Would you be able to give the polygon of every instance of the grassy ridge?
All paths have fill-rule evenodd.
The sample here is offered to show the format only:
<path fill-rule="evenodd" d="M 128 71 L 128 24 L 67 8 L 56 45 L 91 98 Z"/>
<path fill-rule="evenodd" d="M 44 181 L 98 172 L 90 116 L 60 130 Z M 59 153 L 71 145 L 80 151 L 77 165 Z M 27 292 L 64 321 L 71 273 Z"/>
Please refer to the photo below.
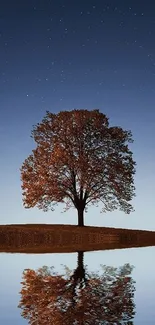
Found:
<path fill-rule="evenodd" d="M 123 248 L 131 247 L 154 246 L 155 244 L 155 231 L 134 230 L 118 228 L 100 227 L 92 227 L 90 226 L 80 227 L 72 225 L 59 225 L 37 224 L 19 224 L 15 225 L 0 225 L 0 252 L 14 252 L 37 253 L 72 252 L 83 250 L 84 251 Z"/>

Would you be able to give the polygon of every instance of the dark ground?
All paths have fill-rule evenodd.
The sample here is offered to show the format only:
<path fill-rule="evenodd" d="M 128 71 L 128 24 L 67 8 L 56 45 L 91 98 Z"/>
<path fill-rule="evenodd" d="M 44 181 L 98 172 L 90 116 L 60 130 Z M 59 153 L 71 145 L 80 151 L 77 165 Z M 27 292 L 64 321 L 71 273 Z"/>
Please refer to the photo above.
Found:
<path fill-rule="evenodd" d="M 70 252 L 95 250 L 114 249 L 150 246 L 155 246 L 155 231 L 150 231 L 116 228 L 98 227 L 88 226 L 80 227 L 72 225 L 62 225 L 34 224 L 20 224 L 16 225 L 0 225 L 0 252 L 43 253 Z"/>

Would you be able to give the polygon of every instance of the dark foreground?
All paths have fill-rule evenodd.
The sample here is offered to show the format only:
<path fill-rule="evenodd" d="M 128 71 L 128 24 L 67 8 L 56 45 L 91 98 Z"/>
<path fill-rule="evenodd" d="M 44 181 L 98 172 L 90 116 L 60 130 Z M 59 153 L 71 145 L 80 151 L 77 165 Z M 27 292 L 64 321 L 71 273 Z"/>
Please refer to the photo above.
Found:
<path fill-rule="evenodd" d="M 26 224 L 24 225 L 4 225 L 0 226 L 0 252 L 25 253 L 48 253 L 86 251 L 97 250 L 112 249 L 129 248 L 134 247 L 155 246 L 155 231 L 134 230 L 117 228 L 95 227 L 88 226 L 82 227 L 71 225 L 58 225 L 36 224 Z"/>

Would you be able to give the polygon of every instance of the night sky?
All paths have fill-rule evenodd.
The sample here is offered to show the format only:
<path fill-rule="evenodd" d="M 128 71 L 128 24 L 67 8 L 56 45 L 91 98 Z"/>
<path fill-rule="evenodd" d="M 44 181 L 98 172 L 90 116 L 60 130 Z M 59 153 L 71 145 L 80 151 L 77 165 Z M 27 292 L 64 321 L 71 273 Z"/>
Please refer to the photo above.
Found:
<path fill-rule="evenodd" d="M 100 208 L 89 208 L 86 217 L 86 224 L 92 225 L 122 227 L 145 229 L 155 229 L 155 186 L 154 182 L 155 176 L 155 147 L 154 142 L 155 134 L 155 1 L 124 0 L 120 1 L 88 0 L 63 1 L 31 0 L 23 1 L 17 0 L 11 1 L 6 0 L 1 3 L 0 8 L 0 136 L 1 142 L 0 165 L 0 208 L 0 224 L 21 223 L 77 223 L 77 213 L 73 209 L 61 215 L 64 206 L 59 206 L 55 211 L 46 213 L 35 208 L 31 209 L 24 209 L 22 202 L 20 174 L 20 168 L 23 162 L 31 152 L 35 145 L 30 136 L 33 125 L 41 121 L 47 110 L 57 113 L 61 110 L 82 109 L 98 109 L 108 116 L 110 125 L 116 125 L 132 131 L 134 143 L 131 147 L 137 164 L 137 170 L 135 178 L 136 197 L 133 201 L 135 212 L 129 215 L 118 211 L 104 214 L 100 214 Z"/>

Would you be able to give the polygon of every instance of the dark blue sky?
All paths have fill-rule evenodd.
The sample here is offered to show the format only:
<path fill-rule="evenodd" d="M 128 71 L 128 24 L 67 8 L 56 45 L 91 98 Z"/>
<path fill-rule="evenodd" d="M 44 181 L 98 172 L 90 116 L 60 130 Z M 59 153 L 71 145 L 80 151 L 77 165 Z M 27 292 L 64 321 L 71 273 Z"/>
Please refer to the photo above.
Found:
<path fill-rule="evenodd" d="M 22 207 L 20 176 L 19 168 L 26 157 L 30 154 L 35 145 L 30 137 L 32 125 L 38 123 L 44 117 L 46 110 L 57 112 L 61 110 L 70 110 L 76 108 L 99 109 L 108 116 L 111 125 L 119 125 L 126 129 L 131 129 L 135 141 L 132 147 L 137 164 L 136 185 L 137 196 L 134 201 L 135 212 L 127 216 L 120 212 L 108 213 L 104 215 L 99 213 L 100 209 L 96 210 L 90 208 L 86 216 L 86 224 L 109 225 L 151 229 L 155 229 L 154 208 L 154 199 L 155 195 L 154 174 L 155 146 L 154 147 L 155 124 L 155 3 L 151 1 L 105 1 L 101 0 L 71 1 L 49 1 L 45 0 L 11 1 L 5 0 L 0 7 L 0 134 L 1 142 L 0 169 L 1 189 L 2 193 L 0 198 L 1 210 L 0 223 L 35 222 L 64 222 L 73 224 L 77 222 L 76 212 L 71 211 L 61 216 L 61 208 L 53 212 L 44 213 L 36 209 L 26 210 Z M 93 213 L 98 214 L 98 219 L 93 219 Z"/>

